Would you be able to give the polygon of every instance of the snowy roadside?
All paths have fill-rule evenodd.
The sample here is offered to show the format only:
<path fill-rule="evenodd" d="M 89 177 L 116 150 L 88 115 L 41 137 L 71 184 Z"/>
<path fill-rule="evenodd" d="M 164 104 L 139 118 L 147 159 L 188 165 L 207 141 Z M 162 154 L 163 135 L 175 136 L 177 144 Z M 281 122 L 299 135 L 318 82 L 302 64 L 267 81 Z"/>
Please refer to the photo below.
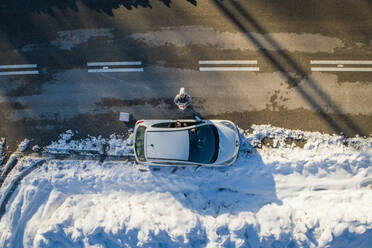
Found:
<path fill-rule="evenodd" d="M 67 154 L 76 153 L 92 155 L 97 154 L 101 155 L 105 153 L 106 155 L 111 156 L 126 156 L 133 153 L 132 147 L 133 143 L 133 134 L 130 134 L 128 138 L 121 135 L 112 134 L 107 140 L 101 137 L 102 136 L 97 137 L 89 136 L 88 138 L 81 140 L 73 140 L 75 133 L 71 130 L 69 130 L 64 133 L 60 135 L 60 139 L 52 143 L 44 148 L 43 151 L 50 154 Z"/>
<path fill-rule="evenodd" d="M 129 162 L 65 161 L 48 161 L 23 179 L 9 200 L 0 222 L 0 247 L 53 247 L 57 246 L 76 247 L 223 247 L 343 247 L 347 246 L 368 247 L 372 242 L 372 214 L 370 210 L 372 203 L 372 139 L 353 138 L 349 139 L 339 136 L 283 129 L 263 125 L 252 127 L 252 131 L 241 135 L 241 152 L 237 161 L 233 166 L 225 168 L 178 168 L 154 168 L 144 172 Z M 60 139 L 48 148 L 64 150 L 90 150 L 103 151 L 104 147 L 96 144 L 110 143 L 107 153 L 125 155 L 133 141 L 116 136 L 101 142 L 99 138 L 80 141 L 74 141 L 62 135 Z M 30 159 L 24 158 L 15 167 L 32 164 Z M 261 145 L 269 140 L 271 147 Z M 10 174 L 7 180 L 11 181 L 14 175 Z M 0 195 L 5 195 L 3 186 Z M 301 142 L 300 147 L 294 141 Z"/>
<path fill-rule="evenodd" d="M 23 154 L 24 151 L 28 148 L 30 141 L 27 139 L 25 139 L 19 144 L 15 152 L 11 154 L 9 158 L 6 162 L 5 164 L 1 164 L 0 177 L 0 187 L 1 187 L 5 179 L 10 172 L 17 163 L 19 159 Z M 3 163 L 3 159 L 2 157 L 2 161 Z M 4 143 L 5 145 L 5 140 Z"/>

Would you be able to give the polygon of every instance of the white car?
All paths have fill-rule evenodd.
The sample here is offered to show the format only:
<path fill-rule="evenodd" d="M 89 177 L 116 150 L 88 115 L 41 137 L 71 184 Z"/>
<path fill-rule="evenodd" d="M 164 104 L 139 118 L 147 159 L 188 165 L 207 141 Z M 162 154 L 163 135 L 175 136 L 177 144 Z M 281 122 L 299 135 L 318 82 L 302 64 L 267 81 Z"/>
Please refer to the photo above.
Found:
<path fill-rule="evenodd" d="M 189 165 L 216 166 L 227 166 L 233 164 L 237 158 L 240 144 L 238 128 L 233 122 L 225 120 L 140 120 L 136 123 L 134 132 L 135 148 L 135 158 L 138 163 L 143 165 L 164 166 L 185 166 Z"/>

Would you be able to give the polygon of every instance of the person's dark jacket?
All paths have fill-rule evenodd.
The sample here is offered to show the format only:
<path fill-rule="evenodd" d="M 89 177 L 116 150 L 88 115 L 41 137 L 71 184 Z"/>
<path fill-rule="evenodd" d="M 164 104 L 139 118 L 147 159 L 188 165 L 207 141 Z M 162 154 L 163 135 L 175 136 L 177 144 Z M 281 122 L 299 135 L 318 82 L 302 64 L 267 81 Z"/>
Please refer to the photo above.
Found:
<path fill-rule="evenodd" d="M 177 106 L 182 105 L 184 105 L 186 107 L 190 105 L 191 103 L 191 97 L 189 95 L 185 95 L 185 97 L 183 100 L 179 94 L 174 98 L 174 102 Z"/>

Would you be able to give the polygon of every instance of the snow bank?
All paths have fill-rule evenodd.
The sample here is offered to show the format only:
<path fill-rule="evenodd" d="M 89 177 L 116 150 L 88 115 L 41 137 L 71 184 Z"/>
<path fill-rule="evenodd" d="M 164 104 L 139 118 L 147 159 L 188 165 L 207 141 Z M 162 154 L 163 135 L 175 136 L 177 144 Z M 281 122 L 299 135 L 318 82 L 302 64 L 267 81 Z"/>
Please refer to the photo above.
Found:
<path fill-rule="evenodd" d="M 74 151 L 79 152 L 86 152 L 87 154 L 91 153 L 96 154 L 103 154 L 104 150 L 104 146 L 105 140 L 101 136 L 97 137 L 90 136 L 83 140 L 71 140 L 75 134 L 72 130 L 69 130 L 64 133 L 60 135 L 60 139 L 58 141 L 54 142 L 50 145 L 45 147 L 44 150 L 45 152 L 57 154 L 69 154 Z"/>
<path fill-rule="evenodd" d="M 44 148 L 44 152 L 55 154 L 68 154 L 72 153 L 77 152 L 81 154 L 103 154 L 106 152 L 107 155 L 114 156 L 125 156 L 129 154 L 133 153 L 132 144 L 133 146 L 133 133 L 127 137 L 120 135 L 112 134 L 109 139 L 105 139 L 100 136 L 98 137 L 89 136 L 88 138 L 81 140 L 74 140 L 72 139 L 75 134 L 72 130 L 69 130 L 64 133 L 60 135 L 60 139 L 59 140 Z"/>
<path fill-rule="evenodd" d="M 253 131 L 241 136 L 242 150 L 236 163 L 228 168 L 152 168 L 145 171 L 128 162 L 110 162 L 102 163 L 91 161 L 49 161 L 23 179 L 9 201 L 0 221 L 0 247 L 6 247 L 166 247 L 343 247 L 351 245 L 355 247 L 369 247 L 371 243 L 372 217 L 371 207 L 372 203 L 372 152 L 371 139 L 356 138 L 352 139 L 315 133 L 280 129 L 268 126 L 253 126 Z M 302 148 L 288 143 L 289 138 L 306 141 Z M 265 139 L 278 140 L 274 148 L 274 144 L 257 149 Z M 112 138 L 112 144 L 125 141 L 119 137 Z M 112 145 L 113 153 L 120 146 Z"/>
<path fill-rule="evenodd" d="M 130 137 L 126 137 L 122 135 L 116 135 L 114 134 L 110 136 L 110 137 L 107 141 L 107 143 L 106 143 L 108 147 L 107 151 L 107 155 L 112 156 L 125 156 L 133 153 L 134 137 L 133 133 L 128 136 Z"/>
<path fill-rule="evenodd" d="M 337 147 L 351 147 L 360 151 L 368 150 L 372 149 L 372 138 L 360 138 L 359 136 L 352 138 L 347 138 L 341 135 L 336 135 L 322 134 L 318 132 L 309 132 L 298 130 L 291 130 L 275 127 L 270 126 L 272 125 L 253 125 L 252 127 L 253 133 L 247 133 L 247 141 L 254 146 L 258 146 L 266 138 L 273 139 L 273 143 L 274 147 L 281 148 L 289 148 L 294 147 L 293 142 L 290 146 L 287 141 L 301 141 L 306 143 L 304 148 L 310 150 L 326 148 L 332 145 L 332 151 Z"/>

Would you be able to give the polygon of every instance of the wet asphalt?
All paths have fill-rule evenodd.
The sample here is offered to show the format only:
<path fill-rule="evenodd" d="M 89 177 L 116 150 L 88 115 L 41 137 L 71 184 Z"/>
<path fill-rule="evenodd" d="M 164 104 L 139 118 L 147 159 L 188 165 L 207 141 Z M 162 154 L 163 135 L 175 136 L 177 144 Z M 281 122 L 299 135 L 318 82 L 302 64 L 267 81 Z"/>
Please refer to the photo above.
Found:
<path fill-rule="evenodd" d="M 192 118 L 192 110 L 184 113 L 178 111 L 172 100 L 180 87 L 185 87 L 193 98 L 193 110 L 204 118 L 230 119 L 246 130 L 253 124 L 268 124 L 288 128 L 339 134 L 369 136 L 372 132 L 372 71 L 332 71 L 320 72 L 312 71 L 310 67 L 326 67 L 330 65 L 312 65 L 311 60 L 341 61 L 372 61 L 371 2 L 366 0 L 344 1 L 276 1 L 272 0 L 236 1 L 183 1 L 149 0 L 135 1 L 115 0 L 98 2 L 89 0 L 75 1 L 12 1 L 0 0 L 0 65 L 36 64 L 37 75 L 0 75 L 0 137 L 6 138 L 11 150 L 17 143 L 25 138 L 32 139 L 32 145 L 46 145 L 57 139 L 59 134 L 69 129 L 78 131 L 77 139 L 88 135 L 108 137 L 111 133 L 124 134 L 139 119 Z M 214 65 L 209 67 L 258 67 L 259 71 L 201 71 L 201 60 L 255 60 L 258 64 Z M 143 72 L 106 72 L 90 73 L 88 69 L 104 69 L 103 66 L 88 67 L 88 62 L 115 62 L 119 61 L 138 61 L 141 65 L 107 66 L 111 69 L 125 69 L 141 68 Z M 340 64 L 331 65 L 337 68 L 372 68 L 369 64 Z M 123 124 L 118 118 L 120 112 L 132 113 L 132 122 Z M 25 70 L 4 68 L 0 72 L 20 71 Z"/>

